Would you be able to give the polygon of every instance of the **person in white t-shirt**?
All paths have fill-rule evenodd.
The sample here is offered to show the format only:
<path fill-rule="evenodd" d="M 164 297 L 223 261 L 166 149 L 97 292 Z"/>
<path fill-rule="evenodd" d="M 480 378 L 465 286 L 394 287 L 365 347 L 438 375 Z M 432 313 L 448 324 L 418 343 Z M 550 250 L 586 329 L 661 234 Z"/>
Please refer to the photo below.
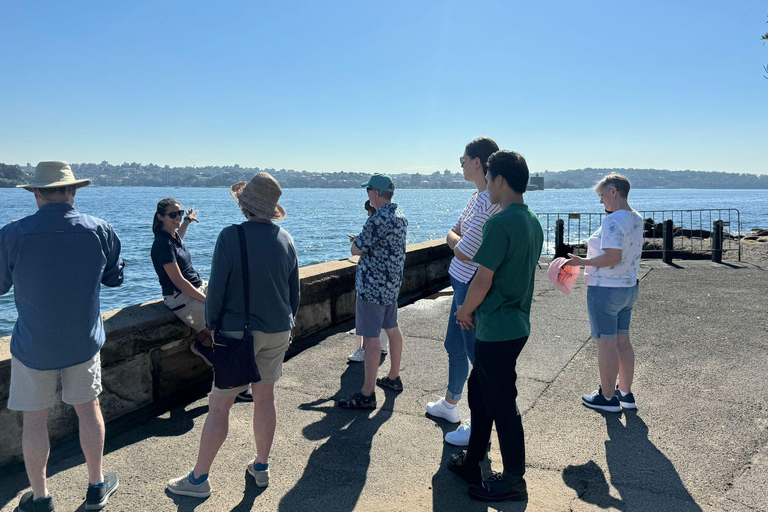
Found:
<path fill-rule="evenodd" d="M 601 382 L 599 389 L 582 397 L 583 404 L 594 409 L 611 412 L 638 408 L 630 388 L 633 382 L 635 354 L 628 335 L 632 308 L 638 296 L 638 274 L 642 251 L 644 223 L 642 217 L 628 205 L 630 181 L 620 174 L 611 174 L 603 178 L 595 187 L 601 203 L 605 206 L 607 214 L 598 230 L 588 239 L 587 259 L 569 254 L 565 265 L 584 265 L 587 286 L 587 300 L 591 331 L 591 335 L 598 342 L 598 364 Z"/>
<path fill-rule="evenodd" d="M 469 371 L 469 363 L 474 364 L 475 329 L 461 329 L 454 317 L 458 307 L 462 305 L 478 266 L 472 259 L 482 243 L 483 228 L 487 219 L 500 210 L 499 205 L 492 204 L 487 190 L 486 174 L 488 157 L 499 150 L 497 144 L 490 138 L 480 137 L 467 144 L 463 156 L 459 158 L 465 180 L 473 182 L 477 188 L 453 227 L 448 233 L 446 240 L 455 255 L 449 267 L 449 274 L 454 293 L 444 345 L 448 354 L 449 369 L 447 390 L 445 396 L 437 401 L 427 403 L 426 410 L 430 415 L 443 418 L 454 423 L 461 423 L 461 417 L 458 405 Z M 468 420 L 456 430 L 446 434 L 445 441 L 456 446 L 468 446 L 472 423 Z"/>

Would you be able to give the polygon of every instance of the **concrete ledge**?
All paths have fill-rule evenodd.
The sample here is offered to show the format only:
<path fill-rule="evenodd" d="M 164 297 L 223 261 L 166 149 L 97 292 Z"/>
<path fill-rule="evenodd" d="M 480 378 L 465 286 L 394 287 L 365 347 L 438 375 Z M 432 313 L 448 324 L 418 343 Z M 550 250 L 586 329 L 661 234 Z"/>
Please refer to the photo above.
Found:
<path fill-rule="evenodd" d="M 101 352 L 103 391 L 100 401 L 105 420 L 110 421 L 210 377 L 211 369 L 187 349 L 193 338 L 193 331 L 182 322 L 159 300 L 103 313 L 107 340 Z M 357 257 L 300 268 L 301 300 L 293 336 L 298 339 L 350 319 L 355 315 L 355 277 Z M 447 284 L 447 272 L 453 253 L 443 240 L 434 240 L 408 246 L 400 301 L 417 298 Z M 21 459 L 21 413 L 7 410 L 10 375 L 10 337 L 0 338 L 0 429 L 4 434 L 0 439 L 0 466 Z M 77 431 L 77 420 L 72 407 L 60 402 L 52 409 L 49 427 L 52 442 Z"/>

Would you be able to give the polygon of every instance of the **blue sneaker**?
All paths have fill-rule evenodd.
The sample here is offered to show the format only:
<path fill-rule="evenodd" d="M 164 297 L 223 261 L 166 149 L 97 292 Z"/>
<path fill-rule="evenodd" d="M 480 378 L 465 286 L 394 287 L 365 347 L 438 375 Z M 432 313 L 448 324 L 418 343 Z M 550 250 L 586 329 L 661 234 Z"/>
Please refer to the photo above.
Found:
<path fill-rule="evenodd" d="M 622 395 L 617 385 L 615 396 L 619 401 L 620 405 L 623 409 L 637 409 L 637 405 L 634 396 L 631 392 L 624 395 Z"/>
<path fill-rule="evenodd" d="M 593 409 L 609 412 L 621 412 L 622 409 L 618 398 L 614 396 L 609 400 L 603 396 L 601 387 L 600 387 L 591 394 L 582 396 L 583 403 L 584 405 Z"/>

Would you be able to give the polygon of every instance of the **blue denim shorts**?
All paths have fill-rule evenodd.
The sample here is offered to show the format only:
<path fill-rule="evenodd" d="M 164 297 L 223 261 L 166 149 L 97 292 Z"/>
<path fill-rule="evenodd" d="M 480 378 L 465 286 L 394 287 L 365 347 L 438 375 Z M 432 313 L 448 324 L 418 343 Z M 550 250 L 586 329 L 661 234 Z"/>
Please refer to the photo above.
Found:
<path fill-rule="evenodd" d="M 630 287 L 610 287 L 588 286 L 587 295 L 587 303 L 592 337 L 598 339 L 607 339 L 616 338 L 618 334 L 629 332 L 632 308 L 638 296 L 638 285 Z"/>

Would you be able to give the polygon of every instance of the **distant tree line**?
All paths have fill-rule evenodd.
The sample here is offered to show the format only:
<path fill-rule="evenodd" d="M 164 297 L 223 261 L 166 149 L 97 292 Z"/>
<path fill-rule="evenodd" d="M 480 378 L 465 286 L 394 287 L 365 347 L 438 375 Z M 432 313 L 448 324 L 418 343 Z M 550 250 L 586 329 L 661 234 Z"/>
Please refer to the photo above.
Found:
<path fill-rule="evenodd" d="M 105 161 L 98 164 L 90 163 L 70 164 L 77 178 L 90 178 L 96 186 L 209 187 L 228 187 L 239 181 L 247 181 L 259 172 L 270 172 L 284 188 L 357 188 L 370 177 L 370 173 L 354 172 L 322 172 L 296 171 L 291 169 L 249 168 L 238 166 L 172 167 L 152 164 L 128 163 L 113 165 Z M 603 176 L 615 172 L 628 176 L 634 188 L 768 189 L 768 175 L 684 170 L 676 171 L 649 169 L 621 169 L 587 168 L 567 171 L 546 171 L 533 174 L 543 177 L 545 189 L 569 189 L 590 188 Z M 473 188 L 474 184 L 464 181 L 462 174 L 445 170 L 429 174 L 411 173 L 392 173 L 397 188 Z M 25 166 L 0 164 L 0 187 L 11 187 L 30 182 L 34 168 L 30 163 Z"/>

